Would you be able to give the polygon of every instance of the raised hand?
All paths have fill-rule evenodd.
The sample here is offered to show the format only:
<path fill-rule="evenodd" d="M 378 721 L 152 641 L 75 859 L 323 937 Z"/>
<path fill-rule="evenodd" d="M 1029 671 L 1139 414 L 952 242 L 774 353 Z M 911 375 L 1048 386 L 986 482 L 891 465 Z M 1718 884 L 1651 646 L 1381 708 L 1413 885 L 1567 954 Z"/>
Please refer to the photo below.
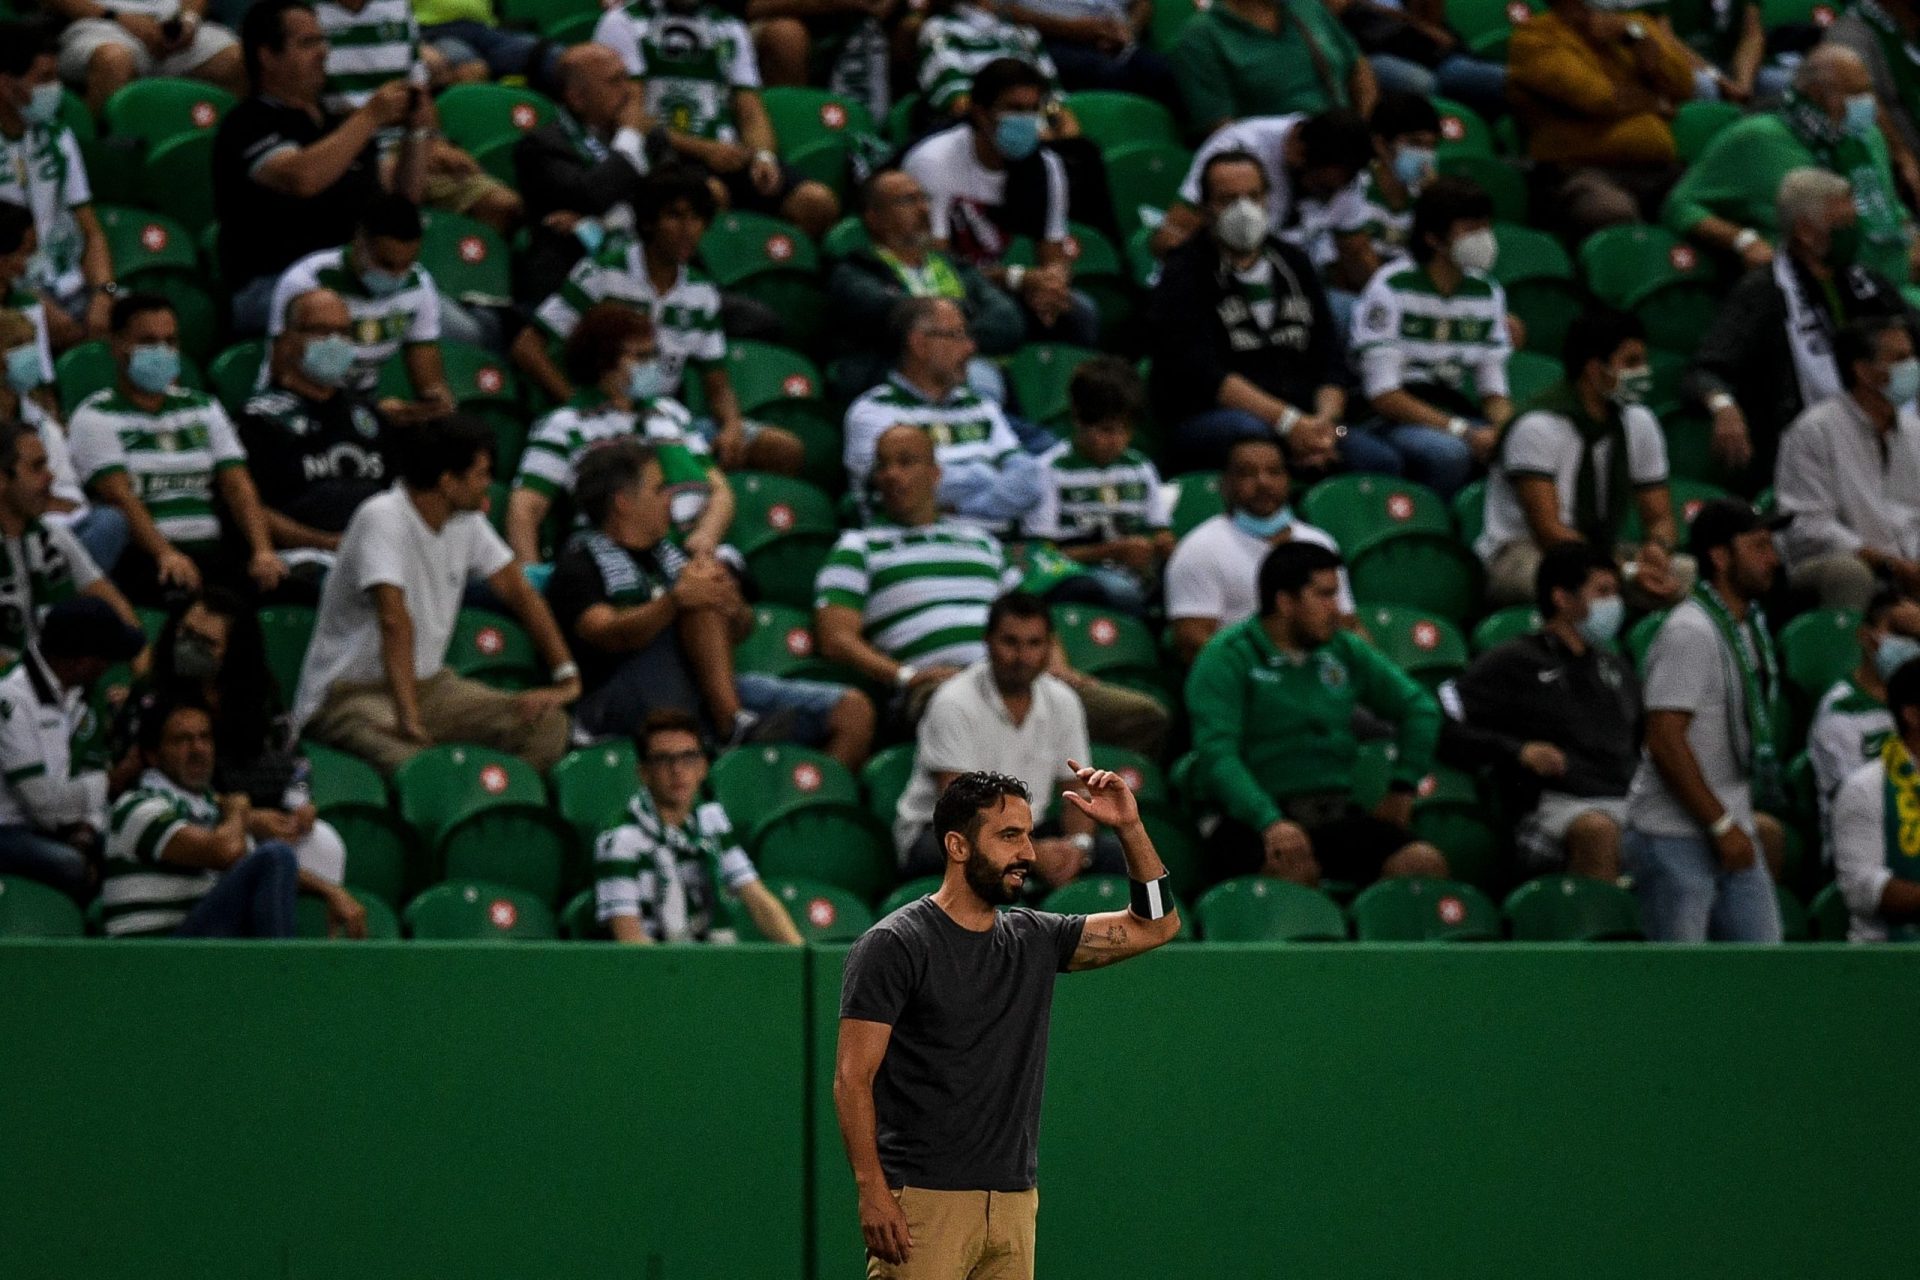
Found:
<path fill-rule="evenodd" d="M 1069 768 L 1088 794 L 1070 790 L 1063 792 L 1064 799 L 1098 823 L 1113 829 L 1133 826 L 1140 821 L 1136 798 L 1124 779 L 1112 771 L 1096 769 L 1069 759 Z"/>

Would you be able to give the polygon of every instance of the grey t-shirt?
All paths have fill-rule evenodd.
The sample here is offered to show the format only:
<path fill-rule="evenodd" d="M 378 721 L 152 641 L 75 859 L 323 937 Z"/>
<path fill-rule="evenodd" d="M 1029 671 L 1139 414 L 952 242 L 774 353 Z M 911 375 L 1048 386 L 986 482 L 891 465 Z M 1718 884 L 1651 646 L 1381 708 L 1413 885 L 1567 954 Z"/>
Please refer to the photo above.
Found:
<path fill-rule="evenodd" d="M 859 939 L 848 956 L 839 1016 L 892 1025 L 892 1036 L 874 1084 L 879 1156 L 890 1186 L 943 1190 L 1020 1191 L 1036 1186 L 1038 1134 L 1054 977 L 1064 971 L 1082 935 L 1085 917 L 1015 909 L 997 913 L 992 930 L 977 933 L 958 924 L 928 896 L 892 912 Z"/>
<path fill-rule="evenodd" d="M 1691 598 L 1676 607 L 1661 626 L 1648 655 L 1644 699 L 1645 711 L 1682 710 L 1693 713 L 1687 732 L 1688 743 L 1710 788 L 1742 827 L 1752 832 L 1752 807 L 1747 765 L 1749 749 L 1745 695 L 1736 666 L 1703 606 Z M 1706 838 L 1703 828 L 1673 795 L 1644 752 L 1628 796 L 1628 825 L 1650 835 Z"/>

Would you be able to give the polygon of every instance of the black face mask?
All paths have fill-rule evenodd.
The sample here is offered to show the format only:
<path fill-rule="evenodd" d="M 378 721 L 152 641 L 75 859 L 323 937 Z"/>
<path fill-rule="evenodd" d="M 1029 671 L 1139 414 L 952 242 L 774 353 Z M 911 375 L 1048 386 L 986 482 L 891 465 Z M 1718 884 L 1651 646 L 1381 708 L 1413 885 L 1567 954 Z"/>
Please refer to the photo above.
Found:
<path fill-rule="evenodd" d="M 212 680 L 219 672 L 219 662 L 212 647 L 202 638 L 185 633 L 176 636 L 172 655 L 175 675 L 182 679 L 196 681 Z"/>

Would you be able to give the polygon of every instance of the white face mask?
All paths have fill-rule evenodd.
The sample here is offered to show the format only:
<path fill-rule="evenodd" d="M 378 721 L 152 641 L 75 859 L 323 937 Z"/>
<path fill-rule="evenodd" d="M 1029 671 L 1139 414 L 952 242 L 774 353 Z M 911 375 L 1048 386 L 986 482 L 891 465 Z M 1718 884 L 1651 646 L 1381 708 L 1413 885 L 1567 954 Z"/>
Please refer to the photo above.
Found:
<path fill-rule="evenodd" d="M 1465 233 L 1453 241 L 1449 248 L 1449 255 L 1456 266 L 1463 271 L 1478 273 L 1490 272 L 1497 260 L 1498 244 L 1492 229 L 1483 228 Z"/>
<path fill-rule="evenodd" d="M 1264 204 L 1250 196 L 1243 196 L 1234 201 L 1215 217 L 1215 232 L 1221 243 L 1230 250 L 1239 253 L 1251 252 L 1264 241 L 1269 231 L 1270 221 Z"/>

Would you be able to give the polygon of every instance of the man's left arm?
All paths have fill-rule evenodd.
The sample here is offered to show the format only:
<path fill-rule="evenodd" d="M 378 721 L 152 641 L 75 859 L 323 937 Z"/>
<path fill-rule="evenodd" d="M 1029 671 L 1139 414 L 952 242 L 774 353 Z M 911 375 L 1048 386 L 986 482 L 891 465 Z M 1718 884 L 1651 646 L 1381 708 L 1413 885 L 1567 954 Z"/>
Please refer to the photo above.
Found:
<path fill-rule="evenodd" d="M 543 662 L 547 665 L 554 683 L 549 688 L 526 691 L 515 698 L 524 717 L 531 722 L 548 709 L 562 708 L 576 701 L 583 691 L 578 669 L 546 600 L 528 583 L 518 559 L 510 559 L 506 565 L 487 577 L 487 581 L 527 632 Z"/>
<path fill-rule="evenodd" d="M 107 239 L 91 204 L 84 204 L 72 210 L 83 239 L 81 269 L 90 297 L 85 319 L 88 337 L 101 337 L 106 334 L 114 297 L 102 288 L 114 281 L 114 271 Z"/>
<path fill-rule="evenodd" d="M 1355 640 L 1352 645 L 1357 693 L 1363 705 L 1397 726 L 1397 752 L 1391 788 L 1379 811 L 1380 817 L 1403 824 L 1410 820 L 1412 799 L 1419 780 L 1431 770 L 1442 719 L 1440 709 L 1432 695 L 1364 641 Z"/>
<path fill-rule="evenodd" d="M 1157 948 L 1175 937 L 1181 924 L 1165 885 L 1167 871 L 1144 827 L 1133 792 L 1117 774 L 1069 761 L 1069 767 L 1087 794 L 1072 789 L 1062 792 L 1069 812 L 1075 811 L 1115 832 L 1121 843 L 1132 885 L 1132 903 L 1127 910 L 1086 916 L 1079 939 L 1067 961 L 1068 972 L 1107 966 Z"/>
<path fill-rule="evenodd" d="M 287 567 L 275 551 L 270 525 L 247 467 L 241 462 L 221 466 L 216 472 L 216 479 L 221 495 L 250 548 L 247 574 L 261 591 L 271 591 L 287 576 Z"/>

